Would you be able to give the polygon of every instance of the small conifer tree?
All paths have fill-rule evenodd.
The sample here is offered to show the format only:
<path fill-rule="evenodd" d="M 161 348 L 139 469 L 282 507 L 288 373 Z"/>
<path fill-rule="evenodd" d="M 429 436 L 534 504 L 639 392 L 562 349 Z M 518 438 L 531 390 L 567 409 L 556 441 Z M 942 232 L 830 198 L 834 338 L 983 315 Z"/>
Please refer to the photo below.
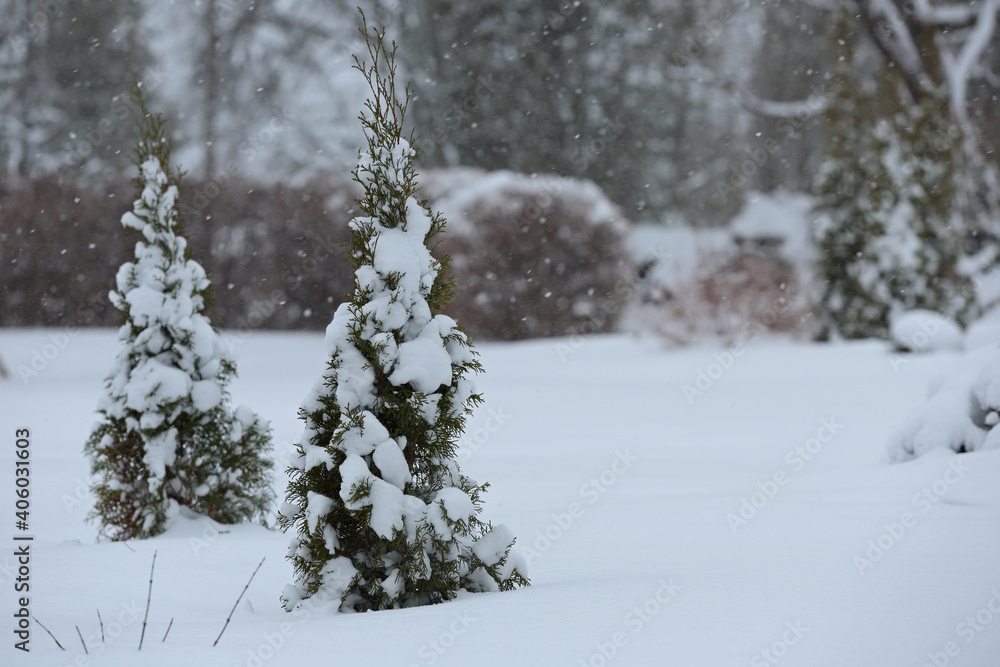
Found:
<path fill-rule="evenodd" d="M 279 525 L 296 530 L 288 552 L 296 578 L 282 593 L 283 606 L 290 611 L 305 597 L 329 601 L 340 611 L 366 611 L 441 602 L 453 598 L 460 591 L 506 590 L 528 583 L 511 549 L 514 538 L 505 526 L 493 527 L 479 519 L 485 484 L 480 485 L 461 473 L 456 461 L 457 442 L 470 410 L 481 400 L 468 376 L 483 369 L 465 331 L 439 310 L 448 302 L 453 287 L 445 277 L 446 261 L 433 258 L 430 245 L 446 223 L 417 200 L 412 140 L 403 137 L 403 124 L 410 93 L 407 88 L 400 103 L 395 82 L 395 44 L 386 48 L 383 32 L 370 31 L 362 15 L 368 61 L 355 57 L 355 66 L 368 80 L 372 93 L 360 117 L 368 145 L 352 175 L 365 191 L 359 202 L 363 215 L 350 222 L 349 260 L 355 269 L 354 292 L 337 310 L 326 334 L 330 359 L 327 370 L 299 411 L 306 425 L 298 447 L 298 460 L 290 467 L 287 500 L 279 515 Z"/>
<path fill-rule="evenodd" d="M 821 338 L 836 336 L 847 338 L 887 337 L 892 315 L 917 308 L 932 310 L 964 322 L 970 311 L 972 292 L 967 280 L 957 273 L 962 231 L 953 210 L 952 148 L 944 102 L 929 84 L 919 105 L 907 100 L 894 66 L 887 66 L 879 85 L 880 105 L 865 92 L 855 72 L 849 15 L 842 9 L 833 27 L 831 98 L 824 117 L 826 136 L 825 158 L 817 177 L 817 241 L 822 282 L 816 300 L 822 324 Z"/>
<path fill-rule="evenodd" d="M 99 522 L 102 535 L 118 540 L 150 537 L 164 531 L 166 519 L 183 505 L 225 524 L 262 518 L 273 499 L 269 474 L 271 463 L 264 457 L 271 446 L 269 427 L 245 406 L 232 410 L 227 386 L 236 369 L 230 352 L 204 312 L 211 285 L 201 265 L 188 257 L 186 240 L 181 235 L 177 200 L 180 174 L 170 169 L 170 141 L 165 137 L 163 119 L 148 112 L 141 95 L 137 90 L 140 137 L 136 151 L 138 197 L 120 221 L 124 229 L 141 232 L 133 261 L 121 265 L 110 300 L 125 321 L 119 331 L 120 348 L 97 408 L 101 417 L 84 448 L 92 463 L 96 504 L 91 517 Z"/>

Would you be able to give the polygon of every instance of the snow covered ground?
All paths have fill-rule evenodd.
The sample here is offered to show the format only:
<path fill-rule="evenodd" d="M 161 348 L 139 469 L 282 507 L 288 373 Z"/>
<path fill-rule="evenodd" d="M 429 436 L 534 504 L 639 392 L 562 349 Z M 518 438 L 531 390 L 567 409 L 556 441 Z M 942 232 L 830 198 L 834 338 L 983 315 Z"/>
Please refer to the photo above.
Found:
<path fill-rule="evenodd" d="M 3 665 L 212 666 L 312 665 L 659 665 L 710 667 L 746 665 L 994 667 L 1000 652 L 1000 452 L 926 456 L 912 463 L 886 465 L 887 436 L 924 397 L 928 384 L 958 359 L 953 351 L 904 358 L 883 343 L 816 345 L 761 339 L 741 350 L 708 347 L 663 351 L 655 343 L 616 336 L 479 346 L 488 373 L 478 381 L 488 400 L 472 422 L 460 457 L 467 473 L 493 484 L 486 498 L 487 517 L 511 526 L 531 564 L 532 587 L 511 593 L 468 596 L 440 606 L 358 615 L 338 615 L 306 609 L 286 614 L 277 598 L 293 574 L 284 557 L 288 536 L 258 526 L 220 527 L 197 517 L 182 518 L 163 536 L 145 542 L 94 544 L 95 529 L 83 521 L 90 504 L 82 446 L 92 424 L 99 389 L 117 348 L 111 331 L 0 330 L 0 353 L 14 376 L 0 384 L 0 504 L 8 526 L 0 532 L 0 601 Z M 295 411 L 325 362 L 322 335 L 254 333 L 238 344 L 240 378 L 232 384 L 235 403 L 246 402 L 272 423 L 282 461 L 302 430 Z M 16 597 L 14 461 L 16 428 L 31 429 L 30 610 L 68 649 L 62 652 L 36 624 L 32 628 L 30 656 L 14 650 Z M 217 647 L 211 647 L 246 580 L 263 557 L 267 557 Z M 145 644 L 137 654 L 154 551 L 156 564 Z M 34 363 L 38 373 L 22 381 L 17 369 Z M 91 653 L 85 656 L 74 626 L 78 626 Z"/>

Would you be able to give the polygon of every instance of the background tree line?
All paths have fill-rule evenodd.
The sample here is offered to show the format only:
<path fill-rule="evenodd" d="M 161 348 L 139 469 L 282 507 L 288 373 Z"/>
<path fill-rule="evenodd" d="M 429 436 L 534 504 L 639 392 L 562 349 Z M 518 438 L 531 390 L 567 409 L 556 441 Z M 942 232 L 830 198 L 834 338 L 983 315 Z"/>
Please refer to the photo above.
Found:
<path fill-rule="evenodd" d="M 399 42 L 402 74 L 414 84 L 412 120 L 422 138 L 421 169 L 462 166 L 577 177 L 595 181 L 630 221 L 708 227 L 723 225 L 737 212 L 749 190 L 813 192 L 830 136 L 829 109 L 837 93 L 835 17 L 846 7 L 856 75 L 849 85 L 875 96 L 888 68 L 894 69 L 906 94 L 892 104 L 919 107 L 923 80 L 941 89 L 955 166 L 953 206 L 969 224 L 964 244 L 991 246 L 996 235 L 997 90 L 1000 50 L 988 19 L 995 2 L 780 0 L 761 4 L 718 0 L 623 0 L 607 3 L 513 0 L 480 2 L 375 0 L 365 8 Z M 207 266 L 220 272 L 217 308 L 227 309 L 224 285 L 253 283 L 283 283 L 290 266 L 317 247 L 310 239 L 350 204 L 343 178 L 355 161 L 361 141 L 355 123 L 365 91 L 348 64 L 355 45 L 353 2 L 310 0 L 188 0 L 167 4 L 141 0 L 0 0 L 5 19 L 0 29 L 0 182 L 4 295 L 0 310 L 5 325 L 73 322 L 68 306 L 87 294 L 102 293 L 108 274 L 92 257 L 107 252 L 118 262 L 117 220 L 125 201 L 81 203 L 127 189 L 133 122 L 127 91 L 141 81 L 154 108 L 162 109 L 174 134 L 176 161 L 188 172 L 185 219 L 192 242 L 205 244 Z M 324 306 L 289 293 L 265 326 L 324 326 L 328 312 L 311 321 L 305 313 Z M 318 294 L 337 282 L 338 269 L 324 268 L 321 276 L 302 278 Z M 221 320 L 229 327 L 260 299 L 255 297 Z M 893 111 L 873 105 L 868 112 L 887 116 Z"/>

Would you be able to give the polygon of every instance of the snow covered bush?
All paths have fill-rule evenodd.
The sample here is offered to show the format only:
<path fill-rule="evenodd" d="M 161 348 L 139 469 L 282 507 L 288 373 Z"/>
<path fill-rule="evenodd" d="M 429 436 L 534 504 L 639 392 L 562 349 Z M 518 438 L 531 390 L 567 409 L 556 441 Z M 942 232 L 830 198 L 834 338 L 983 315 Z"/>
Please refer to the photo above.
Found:
<path fill-rule="evenodd" d="M 102 534 L 116 540 L 151 537 L 163 531 L 167 520 L 181 504 L 224 524 L 261 518 L 273 499 L 269 479 L 270 462 L 264 456 L 270 447 L 269 427 L 245 406 L 232 410 L 226 385 L 235 373 L 234 361 L 204 312 L 210 283 L 200 263 L 188 258 L 185 239 L 179 235 L 180 222 L 177 205 L 179 174 L 170 171 L 170 145 L 164 134 L 162 119 L 148 113 L 140 100 L 143 117 L 140 122 L 141 136 L 136 153 L 138 198 L 121 220 L 123 228 L 140 232 L 143 239 L 136 243 L 134 261 L 123 264 L 116 275 L 117 290 L 110 293 L 111 302 L 125 320 L 119 331 L 120 348 L 97 408 L 101 416 L 84 448 L 91 460 L 96 504 L 91 516 L 99 522 Z"/>
<path fill-rule="evenodd" d="M 368 80 L 372 94 L 361 116 L 368 146 L 353 174 L 365 192 L 359 203 L 362 215 L 352 220 L 349 258 L 355 270 L 354 293 L 337 310 L 327 332 L 329 367 L 299 410 L 305 425 L 279 520 L 283 528 L 296 530 L 288 552 L 296 578 L 282 593 L 283 606 L 290 611 L 304 599 L 313 597 L 347 613 L 442 602 L 462 591 L 507 590 L 526 583 L 524 566 L 510 550 L 515 538 L 505 526 L 492 527 L 479 519 L 485 486 L 461 474 L 456 461 L 457 442 L 471 408 L 481 400 L 468 376 L 482 369 L 465 332 L 440 311 L 450 297 L 453 285 L 445 277 L 445 260 L 435 260 L 429 247 L 446 223 L 416 199 L 415 150 L 402 131 L 410 90 L 400 103 L 395 86 L 394 50 L 386 50 L 381 33 L 370 34 L 366 22 L 363 31 L 370 61 L 356 60 L 356 67 Z"/>
<path fill-rule="evenodd" d="M 614 331 L 633 290 L 625 242 L 629 225 L 620 212 L 593 182 L 555 176 L 531 176 L 504 171 L 486 173 L 468 168 L 437 171 L 430 194 L 435 206 L 451 221 L 450 234 L 440 245 L 452 258 L 451 271 L 463 288 L 450 305 L 448 310 L 475 334 L 495 341 Z"/>
<path fill-rule="evenodd" d="M 890 323 L 890 339 L 898 352 L 926 352 L 942 350 L 957 350 L 963 347 L 963 332 L 955 321 L 931 311 L 916 309 L 893 316 Z"/>
<path fill-rule="evenodd" d="M 965 324 L 973 306 L 971 285 L 957 270 L 961 249 L 962 230 L 953 212 L 952 145 L 947 128 L 949 118 L 945 101 L 928 86 L 920 105 L 907 98 L 895 69 L 890 67 L 881 83 L 879 105 L 862 91 L 853 70 L 853 50 L 845 11 L 837 21 L 832 100 L 824 117 L 827 136 L 826 157 L 818 175 L 817 240 L 820 251 L 819 272 L 823 286 L 817 297 L 824 337 L 839 336 L 847 338 L 887 337 L 890 318 L 901 311 L 919 308 L 938 312 Z"/>
<path fill-rule="evenodd" d="M 891 436 L 889 444 L 889 459 L 894 462 L 907 461 L 939 448 L 961 453 L 1000 448 L 1000 349 L 995 345 L 968 354 L 958 367 L 933 387 L 928 400 L 912 412 L 903 425 Z"/>
<path fill-rule="evenodd" d="M 759 256 L 772 261 L 778 265 L 785 265 L 792 269 L 797 283 L 804 289 L 815 282 L 816 247 L 810 230 L 813 218 L 814 197 L 803 193 L 780 190 L 768 193 L 750 191 L 745 196 L 743 208 L 730 222 L 729 226 L 738 254 Z"/>
<path fill-rule="evenodd" d="M 712 339 L 730 343 L 755 338 L 766 332 L 800 335 L 809 330 L 812 322 L 804 305 L 802 273 L 797 265 L 769 245 L 767 251 L 759 249 L 757 243 L 746 240 L 740 244 L 734 229 L 696 229 L 683 226 L 665 227 L 644 225 L 634 228 L 629 245 L 637 272 L 637 296 L 628 310 L 622 327 L 630 330 L 654 333 L 672 345 L 686 345 Z"/>

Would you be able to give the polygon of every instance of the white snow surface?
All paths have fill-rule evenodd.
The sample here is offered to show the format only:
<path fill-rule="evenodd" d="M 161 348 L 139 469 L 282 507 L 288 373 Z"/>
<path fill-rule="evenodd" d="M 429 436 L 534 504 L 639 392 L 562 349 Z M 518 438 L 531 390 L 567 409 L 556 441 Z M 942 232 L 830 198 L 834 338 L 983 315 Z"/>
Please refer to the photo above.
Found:
<path fill-rule="evenodd" d="M 974 322 L 970 324 L 966 332 L 964 342 L 965 349 L 970 351 L 981 348 L 995 346 L 1000 340 L 1000 307 L 996 307 L 987 311 Z"/>
<path fill-rule="evenodd" d="M 113 331 L 0 330 L 0 349 L 13 377 L 0 383 L 2 458 L 9 492 L 1 502 L 13 514 L 14 429 L 31 430 L 31 613 L 57 636 L 66 652 L 33 624 L 30 655 L 14 650 L 11 630 L 0 651 L 4 665 L 135 667 L 297 666 L 335 661 L 342 665 L 492 666 L 601 664 L 601 649 L 616 651 L 608 666 L 744 667 L 748 665 L 921 667 L 951 648 L 954 667 L 995 667 L 1000 650 L 1000 629 L 995 612 L 1000 596 L 1000 451 L 990 450 L 956 456 L 939 447 L 914 461 L 893 465 L 884 462 L 887 437 L 922 400 L 935 377 L 947 376 L 959 359 L 953 351 L 894 356 L 886 343 L 795 344 L 759 337 L 690 404 L 681 388 L 715 363 L 721 347 L 697 347 L 671 351 L 619 336 L 582 338 L 570 356 L 559 356 L 556 340 L 479 345 L 487 372 L 478 381 L 486 401 L 471 420 L 459 458 L 465 472 L 492 485 L 485 497 L 486 518 L 511 527 L 530 570 L 533 586 L 516 592 L 469 594 L 443 605 L 352 615 L 335 613 L 312 601 L 293 613 L 283 612 L 278 599 L 293 573 L 285 557 L 289 535 L 253 525 L 225 526 L 181 511 L 161 537 L 125 544 L 95 543 L 96 529 L 83 521 L 93 501 L 87 490 L 88 464 L 82 454 L 107 366 L 118 345 Z M 230 386 L 234 400 L 256 406 L 273 423 L 279 472 L 292 460 L 302 426 L 296 417 L 299 399 L 328 359 L 322 334 L 256 333 L 240 343 L 241 374 Z M 15 570 L 12 515 L 7 546 L 0 555 L 0 611 L 13 627 Z M 69 342 L 25 383 L 17 376 L 52 339 L 64 334 Z M 323 582 L 334 599 L 351 582 L 352 565 L 331 563 Z M 211 645 L 261 557 L 266 558 L 216 648 Z M 154 551 L 157 555 L 144 647 L 138 652 Z M 730 523 L 741 511 L 750 518 L 733 530 Z M 107 637 L 102 644 L 96 611 L 100 609 Z M 78 625 L 91 654 L 85 655 L 74 628 Z M 284 494 L 284 475 L 279 473 L 275 491 Z"/>

